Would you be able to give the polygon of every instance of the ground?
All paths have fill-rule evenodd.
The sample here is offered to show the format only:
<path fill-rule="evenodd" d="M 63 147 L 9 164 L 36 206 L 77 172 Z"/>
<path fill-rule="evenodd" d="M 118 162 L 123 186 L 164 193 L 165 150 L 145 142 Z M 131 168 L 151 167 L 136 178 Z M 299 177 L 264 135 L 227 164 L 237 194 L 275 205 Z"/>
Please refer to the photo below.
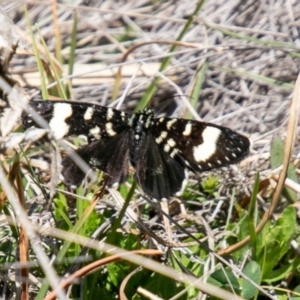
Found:
<path fill-rule="evenodd" d="M 210 172 L 210 176 L 218 176 L 218 183 L 210 195 L 203 186 L 199 188 L 199 180 L 207 182 L 207 173 L 192 178 L 187 191 L 183 198 L 187 216 L 180 215 L 178 205 L 170 206 L 170 213 L 183 224 L 190 219 L 190 233 L 197 234 L 203 221 L 216 234 L 223 234 L 225 223 L 228 231 L 228 216 L 231 212 L 233 198 L 247 209 L 256 174 L 260 172 L 261 192 L 257 202 L 258 215 L 268 209 L 265 202 L 269 200 L 275 183 L 268 180 L 274 172 L 272 170 L 277 163 L 272 164 L 271 145 L 275 138 L 284 141 L 289 134 L 288 125 L 292 111 L 290 109 L 300 62 L 300 3 L 296 0 L 253 1 L 249 0 L 231 1 L 214 0 L 203 2 L 197 1 L 100 1 L 70 1 L 48 2 L 27 1 L 27 20 L 23 1 L 1 1 L 1 7 L 16 26 L 19 44 L 8 66 L 7 74 L 20 84 L 23 92 L 31 96 L 33 100 L 41 98 L 41 74 L 38 70 L 29 30 L 30 25 L 49 80 L 52 67 L 48 61 L 52 59 L 61 69 L 63 77 L 72 74 L 66 82 L 68 98 L 108 105 L 130 112 L 147 105 L 153 107 L 157 115 L 199 119 L 228 127 L 249 137 L 252 141 L 252 148 L 248 157 L 238 165 Z M 38 165 L 46 183 L 49 179 L 48 164 L 42 169 L 42 164 L 51 162 L 50 158 L 40 155 Z M 162 221 L 151 219 L 153 212 L 150 208 L 148 220 L 154 231 L 166 240 L 166 235 L 159 232 Z M 104 208 L 114 212 L 115 205 L 106 199 L 97 205 L 97 213 L 103 213 Z M 292 156 L 296 175 L 298 153 L 300 146 L 298 135 L 296 135 Z M 178 242 L 187 243 L 180 236 L 182 230 L 173 227 L 174 237 Z M 276 211 L 279 216 L 290 202 L 282 201 Z M 74 40 L 75 55 L 72 54 L 72 34 L 75 22 L 77 29 Z M 36 223 L 40 217 L 40 211 L 33 211 L 31 217 Z M 44 210 L 43 219 L 51 223 L 49 210 Z M 49 51 L 55 58 L 50 59 L 41 40 L 42 36 Z M 137 207 L 145 206 L 145 200 L 137 197 Z M 60 97 L 53 87 L 49 94 L 53 97 Z M 44 194 L 36 191 L 39 200 L 43 203 Z M 299 200 L 299 196 L 294 194 L 293 201 Z M 150 91 L 149 87 L 155 78 L 155 83 Z M 128 227 L 131 222 L 126 219 L 125 223 Z M 16 126 L 20 125 L 20 119 L 16 120 Z M 290 290 L 296 286 L 291 283 Z M 208 234 L 208 239 L 215 240 Z M 68 69 L 71 64 L 74 70 Z"/>

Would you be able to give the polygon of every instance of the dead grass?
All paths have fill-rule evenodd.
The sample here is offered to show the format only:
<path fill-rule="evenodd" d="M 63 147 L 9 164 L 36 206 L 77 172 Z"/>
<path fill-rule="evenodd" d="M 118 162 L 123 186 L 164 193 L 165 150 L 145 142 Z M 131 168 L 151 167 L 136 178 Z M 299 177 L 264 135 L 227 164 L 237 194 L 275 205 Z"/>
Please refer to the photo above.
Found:
<path fill-rule="evenodd" d="M 251 194 L 255 174 L 260 171 L 261 179 L 269 178 L 272 173 L 269 162 L 271 141 L 274 136 L 286 138 L 293 88 L 299 71 L 300 55 L 300 3 L 296 0 L 257 1 L 253 0 L 225 1 L 221 0 L 207 1 L 197 16 L 175 51 L 171 52 L 169 41 L 175 41 L 198 3 L 197 1 L 141 1 L 81 1 L 75 5 L 57 4 L 57 20 L 54 13 L 54 6 L 37 1 L 28 1 L 28 13 L 32 24 L 37 24 L 49 50 L 61 53 L 62 61 L 56 61 L 65 77 L 70 80 L 72 99 L 98 103 L 102 105 L 117 105 L 119 109 L 131 111 L 138 105 L 141 97 L 155 76 L 161 77 L 151 104 L 158 114 L 180 117 L 197 114 L 200 119 L 232 128 L 249 136 L 253 141 L 253 152 L 240 166 L 214 172 L 220 179 L 218 197 L 201 203 L 195 201 L 198 192 L 192 191 L 194 199 L 187 199 L 187 216 L 178 213 L 178 206 L 173 209 L 181 225 L 192 219 L 194 223 L 190 224 L 189 233 L 197 235 L 204 222 L 207 232 L 207 242 L 211 249 L 222 239 L 215 236 L 224 235 L 222 227 L 214 228 L 216 220 L 223 225 L 228 224 L 228 215 L 233 204 L 230 200 L 246 198 Z M 40 80 L 24 14 L 24 4 L 17 1 L 1 1 L 1 5 L 18 27 L 18 32 L 22 39 L 18 49 L 11 62 L 9 72 L 34 99 L 39 97 Z M 76 9 L 78 24 L 74 71 L 72 76 L 67 77 L 67 72 L 73 22 L 73 14 Z M 194 107 L 188 106 L 201 71 L 204 78 Z M 166 235 L 155 228 L 161 219 L 150 220 L 148 225 L 164 240 Z M 186 242 L 186 234 L 173 228 L 178 243 Z M 159 72 L 161 61 L 166 57 L 171 57 L 171 62 L 163 72 Z M 297 158 L 300 147 L 299 138 L 296 138 L 292 161 Z M 124 63 L 120 64 L 128 49 L 139 44 L 129 55 Z M 105 201 L 98 206 L 97 212 L 103 212 L 103 208 L 112 209 Z M 258 202 L 258 212 L 269 209 L 263 201 Z M 116 80 L 121 65 L 121 81 L 119 87 Z M 145 204 L 144 200 L 137 198 L 137 207 Z M 41 215 L 36 212 L 31 217 L 36 221 Z M 47 57 L 42 46 L 38 45 L 43 57 Z M 120 101 L 112 101 L 115 91 Z M 61 50 L 57 43 L 59 35 L 61 42 Z M 264 189 L 262 197 L 270 195 Z M 164 42 L 148 44 L 155 40 Z M 127 227 L 131 222 L 126 218 Z M 238 196 L 233 196 L 233 188 Z M 36 34 L 37 43 L 40 37 Z M 191 182 L 197 185 L 197 180 Z"/>

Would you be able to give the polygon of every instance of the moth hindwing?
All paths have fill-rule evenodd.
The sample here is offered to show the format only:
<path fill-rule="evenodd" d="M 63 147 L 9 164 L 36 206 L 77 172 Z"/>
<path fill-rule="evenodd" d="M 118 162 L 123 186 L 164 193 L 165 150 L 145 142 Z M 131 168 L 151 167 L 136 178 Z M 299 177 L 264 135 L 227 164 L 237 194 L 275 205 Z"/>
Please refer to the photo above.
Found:
<path fill-rule="evenodd" d="M 89 143 L 79 148 L 77 152 L 87 164 L 103 171 L 109 175 L 108 185 L 112 186 L 126 181 L 129 174 L 129 165 L 135 168 L 135 179 L 146 194 L 157 199 L 166 199 L 174 195 L 180 195 L 187 181 L 188 175 L 188 170 L 195 172 L 200 172 L 239 162 L 248 154 L 250 143 L 248 138 L 233 131 L 228 128 L 209 123 L 173 118 L 155 118 L 152 110 L 147 108 L 140 112 L 129 114 L 115 109 L 87 103 L 62 101 L 55 102 L 49 101 L 39 101 L 31 103 L 32 107 L 43 117 L 48 121 L 50 128 L 57 139 L 72 135 L 84 135 Z M 67 184 L 78 185 L 85 175 L 68 156 L 63 161 L 63 175 Z M 23 114 L 23 124 L 25 128 L 36 125 L 30 115 Z"/>

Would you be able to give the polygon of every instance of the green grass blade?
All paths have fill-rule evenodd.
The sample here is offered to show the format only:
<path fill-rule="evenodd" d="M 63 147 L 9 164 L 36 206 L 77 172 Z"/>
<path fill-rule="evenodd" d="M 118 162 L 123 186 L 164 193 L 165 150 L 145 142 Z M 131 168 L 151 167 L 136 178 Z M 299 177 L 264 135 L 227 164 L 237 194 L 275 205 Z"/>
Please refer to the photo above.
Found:
<path fill-rule="evenodd" d="M 70 52 L 69 61 L 68 63 L 69 67 L 68 74 L 71 75 L 73 74 L 75 58 L 76 43 L 77 37 L 77 28 L 78 24 L 77 13 L 75 12 L 73 16 L 73 26 L 71 36 Z"/>
<path fill-rule="evenodd" d="M 146 107 L 155 93 L 157 89 L 157 85 L 160 80 L 160 78 L 156 77 L 147 89 L 145 93 L 138 104 L 135 110 L 137 110 L 135 111 L 141 110 Z M 181 32 L 179 34 L 176 40 L 177 41 L 181 41 L 194 21 L 194 17 L 198 14 L 203 5 L 205 1 L 206 0 L 200 0 L 197 5 L 194 11 L 187 21 Z M 171 58 L 172 57 L 168 57 L 164 59 L 163 58 L 161 65 L 159 69 L 160 72 L 164 71 L 168 66 L 170 64 Z M 170 53 L 174 52 L 178 47 L 177 45 L 173 45 L 170 49 Z"/>
<path fill-rule="evenodd" d="M 28 14 L 27 9 L 25 9 L 25 15 L 27 23 L 27 27 L 28 27 L 32 43 L 34 54 L 36 59 L 37 65 L 39 72 L 41 83 L 41 89 L 42 97 L 43 99 L 47 99 L 49 98 L 46 81 L 44 69 L 40 55 L 40 53 L 38 50 L 34 35 L 33 36 L 33 32 L 30 20 Z"/>
<path fill-rule="evenodd" d="M 57 81 L 58 87 L 58 93 L 59 97 L 66 100 L 67 98 L 67 96 L 65 92 L 65 88 L 62 82 L 60 81 L 61 77 L 61 72 L 57 70 L 57 69 L 54 63 L 51 55 L 43 38 L 39 29 L 38 30 L 42 43 L 46 52 L 47 58 L 50 64 L 52 72 L 53 72 L 56 83 Z"/>
<path fill-rule="evenodd" d="M 124 216 L 126 212 L 127 207 L 128 207 L 131 200 L 133 196 L 137 185 L 136 182 L 133 182 L 133 183 L 129 192 L 130 193 L 128 193 L 123 206 L 118 216 L 113 225 L 110 233 L 108 237 L 107 238 L 107 243 L 111 244 L 115 244 L 115 237 L 117 236 L 116 233 L 117 230 L 120 226 Z"/>
<path fill-rule="evenodd" d="M 202 65 L 196 77 L 196 81 L 194 86 L 193 89 L 191 97 L 191 105 L 195 108 L 197 104 L 199 101 L 200 94 L 202 89 L 202 85 L 204 81 L 205 78 L 205 74 L 208 67 L 208 64 L 206 60 Z M 187 116 L 188 119 L 192 118 L 192 114 L 189 112 Z"/>
<path fill-rule="evenodd" d="M 250 202 L 249 212 L 248 219 L 248 224 L 250 239 L 250 243 L 252 247 L 252 259 L 255 260 L 256 260 L 256 240 L 255 221 L 254 223 L 255 217 L 255 209 L 256 199 L 259 189 L 259 174 L 256 174 L 255 178 L 255 182 L 254 184 Z"/>
<path fill-rule="evenodd" d="M 247 71 L 237 69 L 233 69 L 219 66 L 219 65 L 210 64 L 209 67 L 230 73 L 235 74 L 241 75 L 254 80 L 261 83 L 269 85 L 282 87 L 292 91 L 294 89 L 294 85 L 292 84 L 287 83 L 268 77 L 257 74 L 252 73 Z"/>
<path fill-rule="evenodd" d="M 97 197 L 89 204 L 80 218 L 74 226 L 72 230 L 69 231 L 69 232 L 77 234 L 79 233 L 82 227 L 84 227 L 85 222 L 87 221 L 97 202 L 98 201 L 98 197 Z M 68 250 L 72 243 L 76 242 L 74 241 L 65 241 L 61 249 L 57 255 L 56 259 L 58 262 L 64 259 Z M 40 300 L 44 298 L 49 288 L 49 284 L 48 283 L 44 283 L 39 291 L 38 295 L 36 299 Z"/>

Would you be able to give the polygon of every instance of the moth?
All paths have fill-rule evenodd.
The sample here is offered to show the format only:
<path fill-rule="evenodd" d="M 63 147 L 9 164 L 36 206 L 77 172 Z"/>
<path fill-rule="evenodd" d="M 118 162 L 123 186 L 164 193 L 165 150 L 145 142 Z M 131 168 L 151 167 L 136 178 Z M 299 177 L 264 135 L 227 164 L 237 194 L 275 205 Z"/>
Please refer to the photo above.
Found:
<path fill-rule="evenodd" d="M 73 135 L 84 135 L 87 139 L 88 143 L 77 150 L 77 154 L 91 167 L 99 169 L 108 174 L 108 185 L 112 186 L 125 182 L 129 175 L 130 165 L 135 171 L 134 178 L 145 193 L 153 198 L 160 200 L 167 199 L 175 195 L 180 196 L 187 182 L 189 170 L 196 173 L 237 163 L 243 159 L 249 152 L 250 142 L 248 138 L 228 128 L 209 123 L 177 118 L 155 117 L 152 109 L 148 108 L 132 114 L 111 108 L 83 102 L 63 101 L 36 101 L 29 104 L 49 123 L 50 128 L 57 139 Z M 68 185 L 78 185 L 84 179 L 85 175 L 69 156 L 62 161 L 63 169 L 62 173 Z M 23 113 L 22 119 L 24 128 L 28 128 L 36 125 L 30 114 Z"/>

